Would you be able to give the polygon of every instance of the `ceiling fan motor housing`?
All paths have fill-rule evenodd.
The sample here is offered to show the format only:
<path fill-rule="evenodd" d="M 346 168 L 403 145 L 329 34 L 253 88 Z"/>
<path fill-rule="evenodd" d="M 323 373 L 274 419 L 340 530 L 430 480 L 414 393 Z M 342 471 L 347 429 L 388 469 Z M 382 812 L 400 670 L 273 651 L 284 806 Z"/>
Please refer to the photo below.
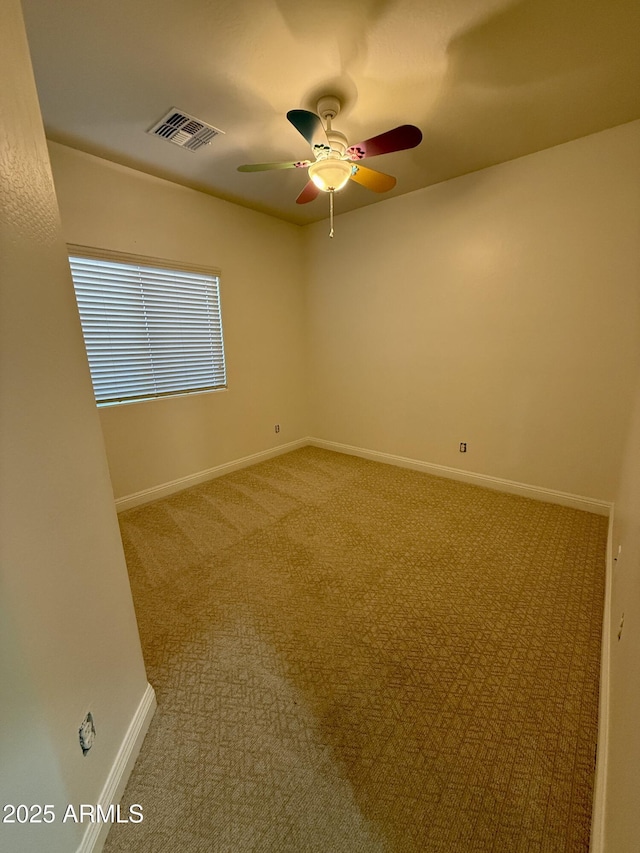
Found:
<path fill-rule="evenodd" d="M 336 153 L 339 157 L 343 157 L 348 146 L 346 136 L 338 131 L 328 130 L 326 134 L 332 153 Z"/>

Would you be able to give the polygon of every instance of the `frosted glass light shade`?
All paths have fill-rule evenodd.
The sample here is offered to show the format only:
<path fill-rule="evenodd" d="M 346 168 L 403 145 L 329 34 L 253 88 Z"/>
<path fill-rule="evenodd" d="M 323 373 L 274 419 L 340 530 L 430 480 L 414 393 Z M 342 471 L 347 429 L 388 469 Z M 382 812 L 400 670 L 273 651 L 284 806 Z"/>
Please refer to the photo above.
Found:
<path fill-rule="evenodd" d="M 352 169 L 352 164 L 344 160 L 328 158 L 317 161 L 309 166 L 308 172 L 311 179 L 318 188 L 324 192 L 337 191 L 343 188 L 346 184 L 350 177 Z"/>

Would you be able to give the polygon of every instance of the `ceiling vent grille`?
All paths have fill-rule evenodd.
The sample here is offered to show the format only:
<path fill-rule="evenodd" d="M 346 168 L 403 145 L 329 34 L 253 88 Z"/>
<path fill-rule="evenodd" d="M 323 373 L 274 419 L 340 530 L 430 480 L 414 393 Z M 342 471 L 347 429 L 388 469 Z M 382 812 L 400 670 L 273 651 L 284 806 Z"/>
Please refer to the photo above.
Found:
<path fill-rule="evenodd" d="M 215 137 L 224 132 L 174 107 L 168 113 L 146 132 L 160 137 L 190 151 L 195 151 L 204 146 L 210 144 Z"/>

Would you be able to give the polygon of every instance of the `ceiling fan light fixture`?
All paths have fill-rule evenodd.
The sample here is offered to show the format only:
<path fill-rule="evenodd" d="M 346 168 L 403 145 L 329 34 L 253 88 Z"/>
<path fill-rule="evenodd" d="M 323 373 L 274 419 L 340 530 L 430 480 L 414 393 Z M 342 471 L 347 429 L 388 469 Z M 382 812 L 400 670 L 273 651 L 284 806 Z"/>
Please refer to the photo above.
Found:
<path fill-rule="evenodd" d="M 316 161 L 310 165 L 308 170 L 309 176 L 315 185 L 323 192 L 336 192 L 340 190 L 347 184 L 352 172 L 352 164 L 344 160 L 331 158 L 327 158 Z"/>

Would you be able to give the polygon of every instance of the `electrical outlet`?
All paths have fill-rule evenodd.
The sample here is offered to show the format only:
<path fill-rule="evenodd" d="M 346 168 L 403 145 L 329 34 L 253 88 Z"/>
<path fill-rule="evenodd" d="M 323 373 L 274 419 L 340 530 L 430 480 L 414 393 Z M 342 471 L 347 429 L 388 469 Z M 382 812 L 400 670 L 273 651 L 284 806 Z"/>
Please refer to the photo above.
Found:
<path fill-rule="evenodd" d="M 85 756 L 91 748 L 95 740 L 96 732 L 92 714 L 89 712 L 86 716 L 81 725 L 79 731 L 79 737 L 80 745 Z"/>
<path fill-rule="evenodd" d="M 274 428 L 276 434 L 280 432 L 280 425 L 278 424 L 276 424 Z"/>
<path fill-rule="evenodd" d="M 460 452 L 462 453 L 466 453 L 467 451 L 467 443 L 465 442 L 461 442 L 459 448 Z"/>

